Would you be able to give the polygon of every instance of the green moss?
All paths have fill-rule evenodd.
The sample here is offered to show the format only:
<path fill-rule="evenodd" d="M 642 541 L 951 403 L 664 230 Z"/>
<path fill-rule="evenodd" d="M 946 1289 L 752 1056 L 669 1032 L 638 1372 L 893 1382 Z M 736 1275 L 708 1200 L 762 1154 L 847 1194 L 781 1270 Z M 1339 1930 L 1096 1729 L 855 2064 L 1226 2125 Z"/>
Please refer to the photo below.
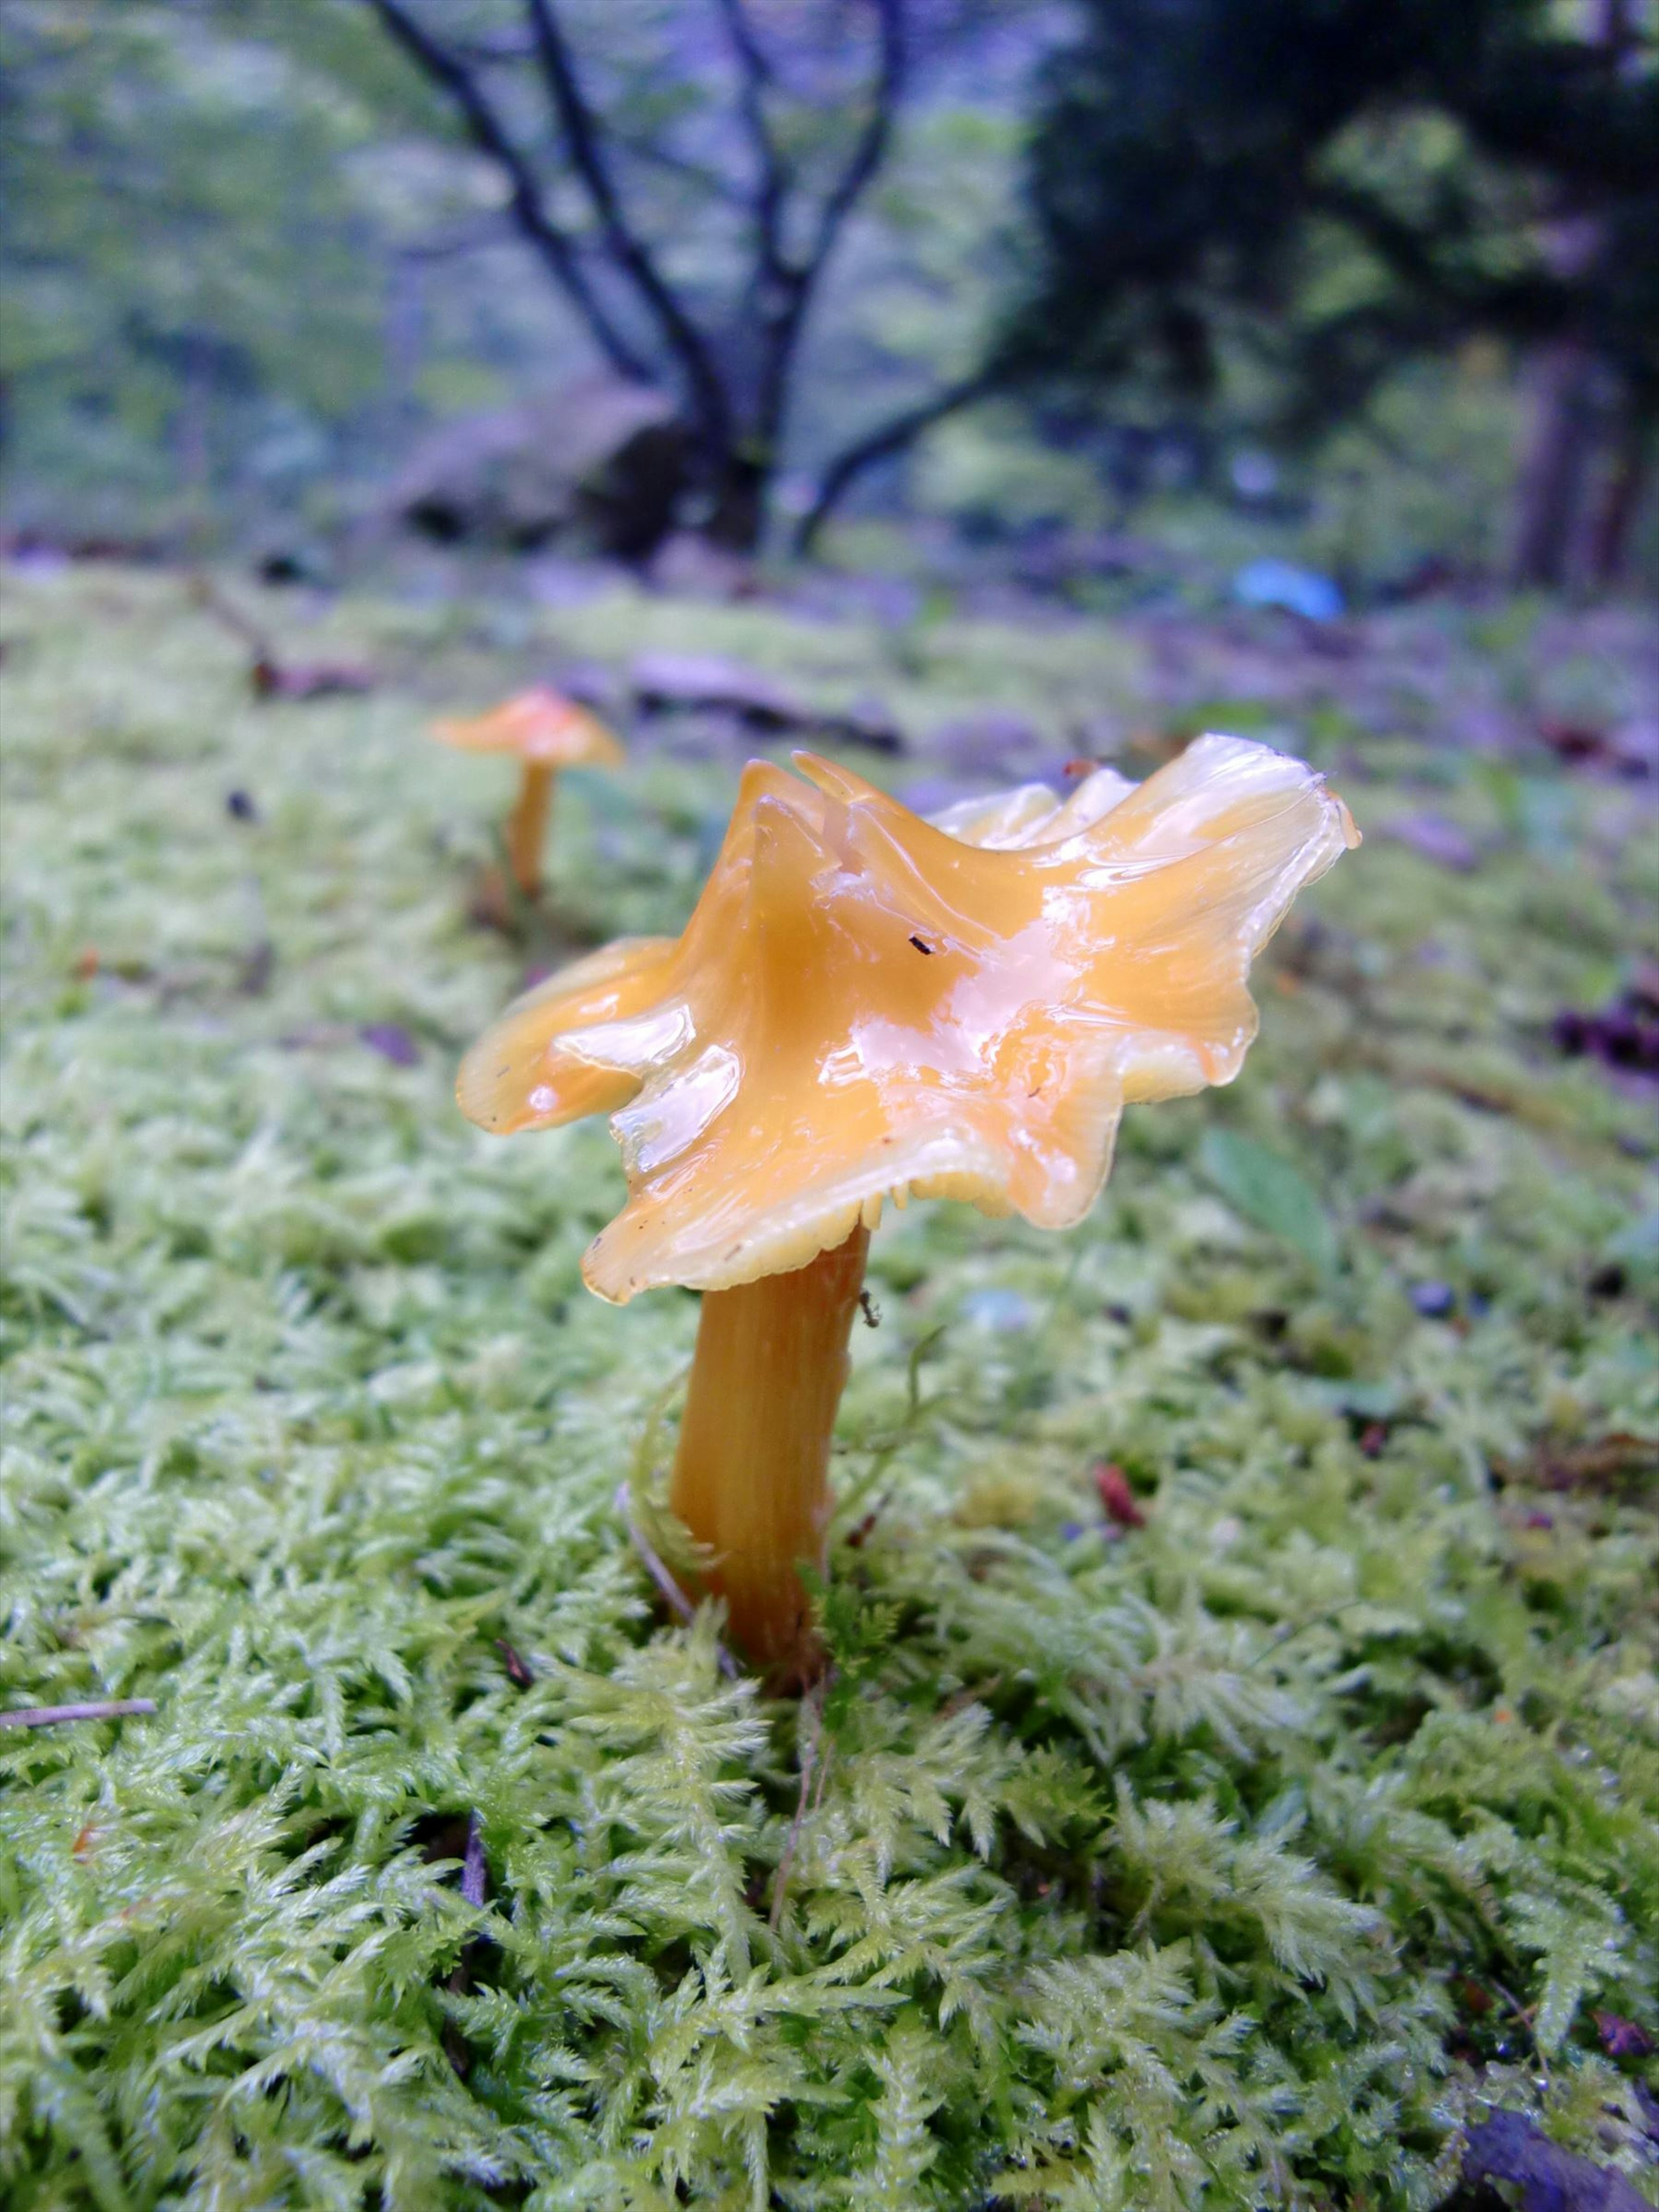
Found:
<path fill-rule="evenodd" d="M 639 601 L 525 621 L 508 650 L 470 612 L 345 605 L 322 646 L 370 651 L 394 679 L 368 700 L 259 708 L 177 580 L 107 571 L 11 586 L 8 618 L 3 1705 L 149 1696 L 154 1717 L 0 1735 L 0 2192 L 24 2208 L 821 2208 L 1427 2206 L 1451 2185 L 1464 2116 L 1520 2105 L 1656 2200 L 1649 2061 L 1604 2055 L 1598 2009 L 1659 2035 L 1659 1528 L 1650 1461 L 1607 1439 L 1659 1436 L 1647 1246 L 1630 1224 L 1653 1212 L 1649 1109 L 1548 1048 L 1552 1010 L 1605 995 L 1638 928 L 1651 847 L 1629 793 L 1536 771 L 1527 804 L 1411 735 L 1429 713 L 1407 702 L 1387 742 L 1324 732 L 1364 825 L 1434 797 L 1492 851 L 1464 877 L 1375 836 L 1299 909 L 1263 970 L 1264 1036 L 1235 1091 L 1131 1116 L 1107 1199 L 1067 1240 L 934 1207 L 884 1228 L 837 1450 L 842 1503 L 826 1611 L 836 1671 L 805 1705 L 769 1705 L 719 1670 L 712 1625 L 665 1626 L 612 1502 L 692 1341 L 694 1301 L 665 1294 L 614 1313 L 580 1291 L 578 1257 L 620 1187 L 601 1128 L 498 1146 L 464 1126 L 448 1099 L 454 1054 L 514 985 L 522 959 L 464 919 L 498 791 L 490 770 L 422 741 L 433 702 L 488 694 L 551 653 L 696 641 L 851 690 L 886 647 L 861 633 Z M 653 759 L 615 801 L 575 788 L 560 813 L 555 868 L 566 909 L 596 931 L 677 927 L 731 793 L 729 774 Z M 991 696 L 1062 732 L 1084 698 L 1131 721 L 1142 667 L 1133 636 L 1027 635 L 944 622 L 881 677 L 919 726 Z M 1103 1522 L 1091 1472 L 1105 1457 L 1127 1470 L 1146 1527 Z M 363 1041 L 365 1024 L 397 1024 L 417 1063 L 400 1066 Z M 459 1880 L 470 1820 L 489 1876 L 482 1905 Z M 1462 635 L 1443 639 L 1437 682 L 1482 665 Z M 1427 1320 L 1407 1291 L 1433 1279 L 1453 1303 Z"/>

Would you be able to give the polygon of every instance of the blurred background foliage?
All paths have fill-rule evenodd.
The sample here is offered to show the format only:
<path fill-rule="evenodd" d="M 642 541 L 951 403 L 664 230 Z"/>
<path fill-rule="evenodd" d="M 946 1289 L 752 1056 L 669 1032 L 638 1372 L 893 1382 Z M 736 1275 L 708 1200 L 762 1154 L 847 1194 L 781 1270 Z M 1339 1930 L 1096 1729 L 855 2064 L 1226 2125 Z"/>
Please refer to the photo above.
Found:
<path fill-rule="evenodd" d="M 11 0 L 4 14 L 4 450 L 12 534 L 191 550 L 383 548 L 459 456 L 547 442 L 535 425 L 584 414 L 568 472 L 617 491 L 615 409 L 588 420 L 600 381 L 661 394 L 648 511 L 598 535 L 600 549 L 647 555 L 671 526 L 703 531 L 742 555 L 797 543 L 905 566 L 975 545 L 1048 546 L 1054 574 L 1097 567 L 1127 529 L 1169 546 L 1278 546 L 1365 593 L 1454 571 L 1594 584 L 1642 574 L 1656 559 L 1647 489 L 1659 391 L 1659 83 L 1649 0 L 1480 0 L 1451 10 L 1421 0 Z M 593 545 L 592 501 L 515 522 L 519 542 Z"/>

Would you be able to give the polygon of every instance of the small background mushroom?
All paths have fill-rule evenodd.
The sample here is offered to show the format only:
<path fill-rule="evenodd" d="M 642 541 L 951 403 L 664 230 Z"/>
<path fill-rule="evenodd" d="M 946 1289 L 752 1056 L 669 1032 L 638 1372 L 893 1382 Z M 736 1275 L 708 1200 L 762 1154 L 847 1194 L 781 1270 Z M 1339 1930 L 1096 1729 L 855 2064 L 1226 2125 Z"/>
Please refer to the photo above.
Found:
<path fill-rule="evenodd" d="M 514 882 L 527 898 L 538 896 L 542 883 L 542 862 L 557 774 L 575 766 L 622 767 L 626 757 L 616 735 L 586 708 L 548 689 L 537 688 L 518 695 L 477 718 L 441 720 L 434 725 L 434 735 L 441 742 L 462 750 L 503 753 L 520 762 L 520 787 L 503 829 L 508 864 Z"/>

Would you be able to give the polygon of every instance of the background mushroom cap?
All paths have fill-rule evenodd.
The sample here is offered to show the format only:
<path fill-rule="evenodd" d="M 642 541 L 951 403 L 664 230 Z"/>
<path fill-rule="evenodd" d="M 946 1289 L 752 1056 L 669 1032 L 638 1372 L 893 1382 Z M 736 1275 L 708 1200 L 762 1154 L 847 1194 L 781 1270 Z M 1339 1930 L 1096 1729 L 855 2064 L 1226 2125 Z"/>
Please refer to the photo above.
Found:
<path fill-rule="evenodd" d="M 1185 1094 L 1235 1076 L 1257 1027 L 1248 968 L 1301 888 L 1358 840 L 1347 811 L 1306 765 L 1256 744 L 1207 735 L 1138 787 L 1103 770 L 1062 802 L 1039 787 L 954 809 L 933 825 L 848 771 L 806 754 L 794 756 L 806 782 L 766 762 L 749 764 L 720 854 L 682 938 L 625 940 L 555 976 L 510 1008 L 465 1058 L 457 1094 L 470 1118 L 502 1134 L 608 1111 L 629 1176 L 629 1201 L 586 1255 L 585 1279 L 612 1301 L 669 1283 L 714 1291 L 801 1266 L 878 1218 L 885 1198 L 953 1196 L 1053 1229 L 1079 1221 L 1103 1185 L 1123 1104 Z"/>
<path fill-rule="evenodd" d="M 507 753 L 529 764 L 565 768 L 586 765 L 620 767 L 626 759 L 620 742 L 611 731 L 586 708 L 546 688 L 536 688 L 517 695 L 480 716 L 439 720 L 432 727 L 437 739 L 459 750 Z"/>

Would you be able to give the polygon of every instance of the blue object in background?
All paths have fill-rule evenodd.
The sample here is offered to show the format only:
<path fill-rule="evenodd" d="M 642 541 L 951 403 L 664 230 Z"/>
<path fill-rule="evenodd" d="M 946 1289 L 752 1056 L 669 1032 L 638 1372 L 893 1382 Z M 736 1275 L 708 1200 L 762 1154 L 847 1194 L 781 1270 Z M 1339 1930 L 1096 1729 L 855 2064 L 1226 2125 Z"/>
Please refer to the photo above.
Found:
<path fill-rule="evenodd" d="M 1034 1319 L 1030 1304 L 1018 1291 L 999 1286 L 987 1286 L 969 1292 L 962 1301 L 963 1316 L 981 1328 L 998 1334 L 1025 1330 Z"/>
<path fill-rule="evenodd" d="M 1315 623 L 1340 619 L 1346 608 L 1340 588 L 1328 577 L 1276 558 L 1263 558 L 1248 563 L 1236 573 L 1233 582 L 1233 596 L 1244 605 L 1282 608 Z"/>

